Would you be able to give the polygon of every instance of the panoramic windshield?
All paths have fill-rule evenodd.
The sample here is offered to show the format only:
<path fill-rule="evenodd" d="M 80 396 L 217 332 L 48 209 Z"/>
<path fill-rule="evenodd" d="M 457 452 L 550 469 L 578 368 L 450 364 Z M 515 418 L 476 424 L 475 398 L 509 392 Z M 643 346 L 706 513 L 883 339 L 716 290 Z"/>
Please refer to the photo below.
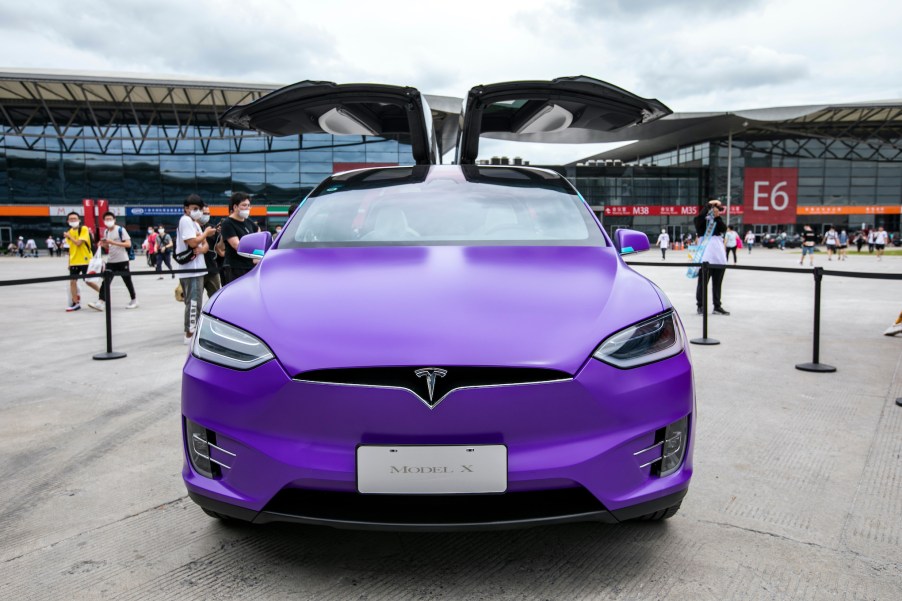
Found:
<path fill-rule="evenodd" d="M 430 172 L 430 167 L 395 168 L 340 175 L 325 181 L 303 203 L 278 244 L 280 248 L 351 246 L 426 245 L 516 245 L 605 246 L 605 241 L 587 207 L 569 185 L 556 175 L 536 171 L 470 166 Z"/>

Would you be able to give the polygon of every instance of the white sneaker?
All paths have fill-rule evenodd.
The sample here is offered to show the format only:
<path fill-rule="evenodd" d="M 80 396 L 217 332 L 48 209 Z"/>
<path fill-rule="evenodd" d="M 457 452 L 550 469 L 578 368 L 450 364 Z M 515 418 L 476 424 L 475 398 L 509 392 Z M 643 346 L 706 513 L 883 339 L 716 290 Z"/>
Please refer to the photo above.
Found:
<path fill-rule="evenodd" d="M 902 332 L 902 323 L 897 323 L 892 325 L 884 331 L 884 336 L 894 336 Z"/>
<path fill-rule="evenodd" d="M 88 303 L 88 306 L 93 309 L 99 311 L 104 311 L 105 309 L 105 301 L 101 300 L 97 300 L 99 301 Z"/>
<path fill-rule="evenodd" d="M 187 336 L 183 337 L 183 344 L 188 345 L 190 345 L 193 339 L 193 335 L 189 336 Z"/>
<path fill-rule="evenodd" d="M 126 305 L 126 309 L 135 309 L 139 307 L 139 303 L 137 299 L 133 299 Z"/>

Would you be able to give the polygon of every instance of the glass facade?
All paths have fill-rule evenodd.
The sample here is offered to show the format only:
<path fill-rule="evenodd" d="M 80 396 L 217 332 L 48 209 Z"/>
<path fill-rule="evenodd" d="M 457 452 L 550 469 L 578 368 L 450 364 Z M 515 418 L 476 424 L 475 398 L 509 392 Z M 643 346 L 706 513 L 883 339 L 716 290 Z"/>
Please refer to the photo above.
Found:
<path fill-rule="evenodd" d="M 707 195 L 707 168 L 626 165 L 606 167 L 596 166 L 577 166 L 568 172 L 568 177 L 600 218 L 606 229 L 610 232 L 620 228 L 634 228 L 650 234 L 662 227 L 669 227 L 672 234 L 679 235 L 692 219 L 678 215 L 668 216 L 660 215 L 660 207 L 696 207 Z M 617 208 L 648 207 L 648 215 L 617 215 Z"/>
<path fill-rule="evenodd" d="M 805 224 L 811 224 L 819 231 L 829 224 L 852 231 L 881 226 L 892 232 L 900 230 L 899 212 L 880 213 L 880 206 L 896 210 L 902 203 L 902 162 L 889 158 L 883 142 L 879 145 L 861 141 L 826 138 L 806 138 L 763 140 L 746 140 L 733 138 L 731 169 L 729 181 L 731 202 L 743 206 L 750 204 L 753 200 L 745 198 L 744 172 L 748 168 L 790 168 L 796 170 L 798 178 L 797 207 L 812 207 L 814 214 L 797 216 L 794 222 L 784 224 L 748 226 L 756 232 L 783 231 L 793 232 Z M 727 198 L 728 141 L 722 140 L 680 148 L 638 159 L 637 164 L 688 167 L 707 167 L 705 187 L 710 198 Z M 741 224 L 742 216 L 734 219 Z"/>
<path fill-rule="evenodd" d="M 51 126 L 28 125 L 17 136 L 8 131 L 0 140 L 0 204 L 80 204 L 83 198 L 105 198 L 115 205 L 138 204 L 180 204 L 187 194 L 198 193 L 209 203 L 224 204 L 229 194 L 239 191 L 250 193 L 261 203 L 289 203 L 306 195 L 319 181 L 332 174 L 336 164 L 347 163 L 414 164 L 409 145 L 392 140 L 373 137 L 313 134 L 275 138 L 255 134 L 226 131 L 227 136 L 220 135 L 218 127 L 193 127 L 148 126 L 137 132 L 135 127 L 119 126 L 114 134 L 97 140 L 89 129 L 70 128 L 64 138 L 57 136 Z"/>

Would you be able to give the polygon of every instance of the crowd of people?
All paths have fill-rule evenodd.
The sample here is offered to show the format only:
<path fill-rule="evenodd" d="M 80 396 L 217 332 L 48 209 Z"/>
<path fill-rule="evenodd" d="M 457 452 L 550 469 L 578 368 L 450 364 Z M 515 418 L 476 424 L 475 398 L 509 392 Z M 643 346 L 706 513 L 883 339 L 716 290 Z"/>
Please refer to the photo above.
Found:
<path fill-rule="evenodd" d="M 164 264 L 172 279 L 178 278 L 176 297 L 184 302 L 184 341 L 187 345 L 192 339 L 203 302 L 204 291 L 210 297 L 222 287 L 246 275 L 258 261 L 238 255 L 239 240 L 247 235 L 261 230 L 260 225 L 250 219 L 251 199 L 247 193 L 237 192 L 230 196 L 229 213 L 214 226 L 210 225 L 210 209 L 197 194 L 188 195 L 183 204 L 183 212 L 173 237 L 164 225 L 149 227 L 142 245 L 148 266 L 159 274 L 158 279 L 164 279 Z M 135 258 L 132 240 L 125 227 L 117 223 L 115 214 L 108 210 L 102 217 L 103 223 L 98 240 L 94 240 L 94 233 L 82 223 L 81 215 L 73 211 L 67 215 L 68 230 L 60 237 L 48 236 L 45 244 L 50 256 L 68 255 L 69 275 L 86 275 L 107 270 L 115 277 L 121 277 L 131 297 L 125 309 L 136 309 L 140 306 L 130 271 L 130 261 Z M 713 314 L 730 315 L 722 305 L 722 286 L 725 270 L 721 266 L 727 264 L 731 254 L 737 264 L 737 250 L 746 247 L 750 254 L 757 241 L 751 228 L 742 236 L 722 219 L 724 208 L 719 200 L 712 200 L 700 207 L 698 216 L 694 221 L 695 233 L 684 236 L 678 241 L 703 253 L 702 260 L 715 267 L 698 279 L 696 293 L 698 313 L 704 313 L 703 290 L 712 281 Z M 825 245 L 828 260 L 846 261 L 848 246 L 855 245 L 859 254 L 864 245 L 881 260 L 892 239 L 882 226 L 849 236 L 845 230 L 837 231 L 832 225 L 819 237 L 810 225 L 804 225 L 800 236 L 801 250 L 800 266 L 809 256 L 809 265 L 813 266 L 816 245 Z M 40 255 L 35 241 L 20 236 L 6 248 L 9 253 L 25 258 Z M 84 283 L 98 294 L 97 300 L 85 304 L 98 312 L 106 309 L 106 286 L 84 279 Z M 69 280 L 68 313 L 82 309 L 81 291 L 77 280 Z M 664 260 L 672 242 L 666 230 L 662 230 L 656 242 Z M 902 333 L 902 314 L 887 331 L 887 336 Z M 787 233 L 781 232 L 774 238 L 778 247 L 783 251 L 787 243 Z"/>
<path fill-rule="evenodd" d="M 210 296 L 222 287 L 244 276 L 253 268 L 256 261 L 238 255 L 239 240 L 247 235 L 261 230 L 260 225 L 250 219 L 251 199 L 247 193 L 237 192 L 230 197 L 229 214 L 214 226 L 210 224 L 210 209 L 199 195 L 191 194 L 183 201 L 183 213 L 174 232 L 169 233 L 164 225 L 148 228 L 146 237 L 141 244 L 148 266 L 159 274 L 158 279 L 164 279 L 164 264 L 172 279 L 179 279 L 175 296 L 184 302 L 183 339 L 186 345 L 192 340 L 203 303 L 203 292 Z M 117 223 L 115 214 L 108 211 L 102 216 L 103 224 L 96 241 L 92 230 L 85 226 L 80 215 L 74 211 L 67 215 L 68 229 L 59 241 L 54 240 L 53 252 L 67 250 L 70 275 L 87 275 L 109 270 L 111 277 L 121 277 L 131 297 L 125 309 L 136 309 L 140 306 L 130 270 L 130 262 L 135 259 L 133 242 L 126 228 Z M 106 283 L 99 285 L 89 279 L 80 280 L 99 295 L 96 301 L 86 302 L 78 279 L 69 281 L 69 301 L 66 312 L 81 311 L 83 304 L 97 311 L 106 311 Z"/>

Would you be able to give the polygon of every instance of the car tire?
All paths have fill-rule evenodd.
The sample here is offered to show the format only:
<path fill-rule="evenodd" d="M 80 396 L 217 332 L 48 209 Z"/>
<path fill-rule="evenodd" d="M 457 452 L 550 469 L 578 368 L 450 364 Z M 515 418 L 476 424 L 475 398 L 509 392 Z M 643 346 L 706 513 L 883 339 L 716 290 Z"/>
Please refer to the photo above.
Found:
<path fill-rule="evenodd" d="M 681 503 L 677 503 L 677 504 L 664 509 L 635 518 L 635 521 L 658 522 L 668 519 L 674 516 L 678 511 L 680 509 Z"/>

